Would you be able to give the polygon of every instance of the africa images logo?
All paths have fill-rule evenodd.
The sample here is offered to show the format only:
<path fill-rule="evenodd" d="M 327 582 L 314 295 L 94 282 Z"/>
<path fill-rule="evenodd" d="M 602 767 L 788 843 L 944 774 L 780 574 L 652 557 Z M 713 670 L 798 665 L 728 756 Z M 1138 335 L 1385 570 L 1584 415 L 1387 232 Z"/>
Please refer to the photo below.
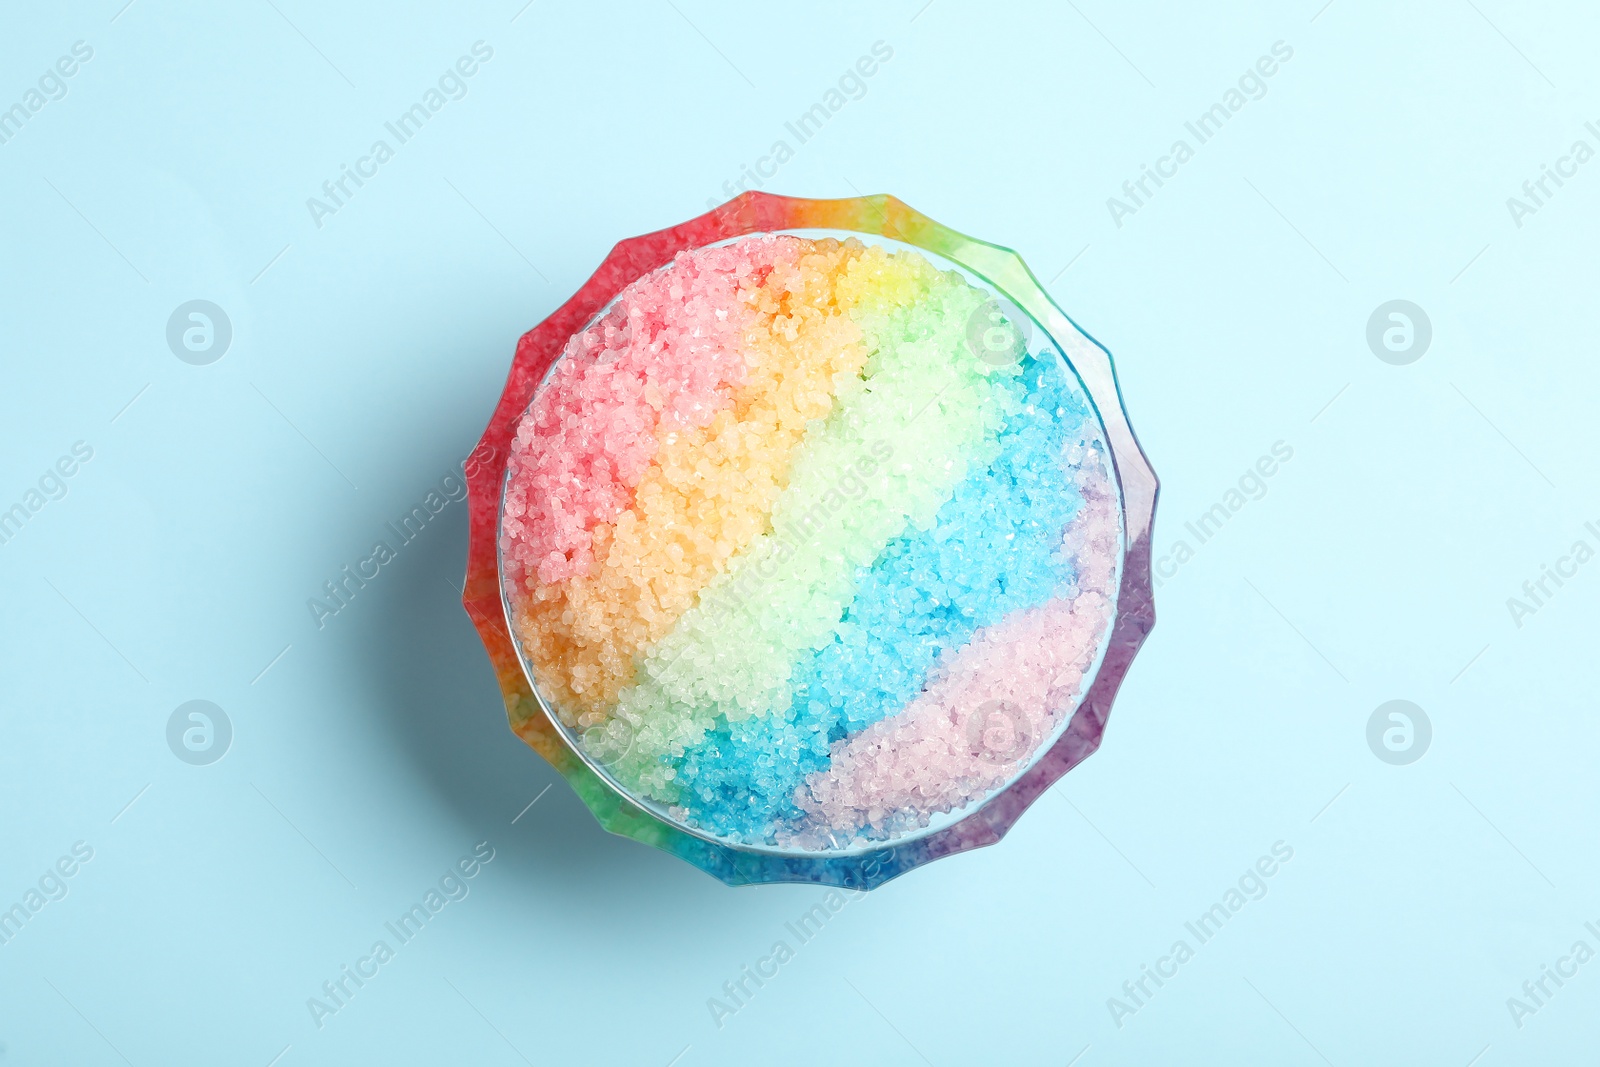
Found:
<path fill-rule="evenodd" d="M 193 766 L 205 766 L 219 761 L 230 749 L 233 733 L 231 720 L 221 707 L 209 701 L 196 699 L 186 702 L 172 712 L 166 725 L 166 738 L 169 748 L 178 759 Z"/>

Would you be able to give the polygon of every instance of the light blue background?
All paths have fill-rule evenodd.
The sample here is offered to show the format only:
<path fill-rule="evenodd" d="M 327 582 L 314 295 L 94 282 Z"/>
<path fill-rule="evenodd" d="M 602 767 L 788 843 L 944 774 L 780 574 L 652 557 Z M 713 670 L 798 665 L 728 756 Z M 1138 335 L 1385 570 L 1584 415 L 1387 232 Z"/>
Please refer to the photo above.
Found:
<path fill-rule="evenodd" d="M 78 439 L 95 455 L 0 552 L 0 907 L 17 900 L 77 840 L 95 856 L 0 952 L 0 1064 L 674 1063 L 1111 1064 L 1499 1064 L 1576 1061 L 1596 1040 L 1600 963 L 1590 963 L 1519 1029 L 1505 1004 L 1600 919 L 1594 703 L 1600 564 L 1590 564 L 1519 629 L 1505 603 L 1598 520 L 1593 319 L 1600 163 L 1592 161 L 1519 229 L 1505 203 L 1600 118 L 1591 7 L 1484 0 L 1007 5 L 922 0 L 818 9 L 735 3 L 352 5 L 101 0 L 0 13 L 0 106 L 9 106 L 80 39 L 95 55 L 0 151 L 0 507 L 10 506 Z M 1132 420 L 1162 479 L 1158 553 L 1280 439 L 1294 459 L 1158 592 L 1159 623 L 1124 685 L 1102 749 L 1042 799 L 1000 846 L 937 862 L 848 905 L 720 1030 L 706 1004 L 824 894 L 806 886 L 729 889 L 672 857 L 603 833 L 561 780 L 509 733 L 484 651 L 458 602 L 466 509 L 455 503 L 320 632 L 305 603 L 469 452 L 495 403 L 517 339 L 578 287 L 615 241 L 696 215 L 879 39 L 895 55 L 767 187 L 817 198 L 886 191 L 956 229 L 1018 249 L 1069 312 L 1114 352 Z M 496 859 L 321 1030 L 305 1003 L 480 840 Z M 304 204 L 479 39 L 494 57 L 339 213 L 316 228 Z M 1146 206 L 1116 227 L 1105 203 L 1280 39 L 1294 55 Z M 1280 839 L 1295 858 L 1119 1030 L 1106 1005 Z M 1371 711 L 1390 698 L 1415 700 L 1433 720 L 1432 748 L 1410 767 L 1380 763 L 1364 740 Z M 164 740 L 172 709 L 197 697 L 224 707 L 236 736 L 220 763 L 186 766 Z M 1367 316 L 1394 297 L 1422 305 L 1435 334 L 1420 362 L 1391 367 L 1366 347 Z M 212 299 L 232 318 L 232 348 L 209 367 L 179 362 L 163 336 L 174 307 Z"/>

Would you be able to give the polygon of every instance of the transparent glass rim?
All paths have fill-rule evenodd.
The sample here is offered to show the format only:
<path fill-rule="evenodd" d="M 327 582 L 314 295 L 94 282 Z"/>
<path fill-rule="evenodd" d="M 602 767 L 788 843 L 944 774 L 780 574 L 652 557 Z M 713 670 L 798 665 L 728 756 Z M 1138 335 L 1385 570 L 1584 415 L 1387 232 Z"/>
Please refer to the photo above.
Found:
<path fill-rule="evenodd" d="M 517 632 L 502 538 L 496 537 L 496 560 L 500 581 L 501 608 L 522 670 L 535 701 L 576 757 L 619 797 L 682 832 L 712 845 L 785 859 L 857 857 L 933 836 L 972 816 L 1015 785 L 1056 745 L 1086 696 L 1104 660 L 1114 627 L 1107 624 L 1073 701 L 1058 710 L 1059 722 L 1004 782 L 964 806 L 933 816 L 927 825 L 882 840 L 847 848 L 804 849 L 743 842 L 712 834 L 679 818 L 664 804 L 633 793 L 610 773 L 609 765 L 596 759 L 541 691 L 529 656 Z M 819 228 L 785 228 L 747 232 L 697 247 L 720 247 L 769 236 L 851 239 L 921 255 L 942 270 L 956 271 L 976 288 L 1002 298 L 1031 319 L 1034 330 L 1027 354 L 1035 359 L 1051 355 L 1091 411 L 1096 432 L 1091 443 L 1098 447 L 1108 482 L 1116 497 L 1117 553 L 1110 589 L 1108 620 L 1115 618 L 1127 543 L 1121 487 L 1114 475 L 1105 427 L 1093 396 L 1044 323 L 1014 303 L 1003 290 L 975 271 L 939 253 L 883 235 Z M 632 285 L 672 268 L 673 259 L 645 273 L 612 296 L 572 336 L 579 334 L 602 321 Z M 549 364 L 518 419 L 519 424 L 565 357 L 563 353 Z M 503 530 L 505 502 L 511 479 L 509 463 L 501 481 L 495 530 Z"/>

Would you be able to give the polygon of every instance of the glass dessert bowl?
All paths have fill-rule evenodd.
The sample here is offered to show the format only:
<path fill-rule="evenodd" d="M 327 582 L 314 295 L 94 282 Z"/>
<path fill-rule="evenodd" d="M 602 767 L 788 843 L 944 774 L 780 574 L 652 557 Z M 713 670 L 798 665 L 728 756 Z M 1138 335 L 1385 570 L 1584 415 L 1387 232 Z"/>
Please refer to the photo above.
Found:
<path fill-rule="evenodd" d="M 1112 696 L 1151 623 L 1148 538 L 1157 485 L 1121 409 L 1108 356 L 1055 309 L 1015 254 L 958 236 L 886 197 L 816 202 L 749 193 L 683 226 L 622 243 L 575 298 L 523 338 L 501 403 L 468 471 L 473 504 L 471 561 L 464 599 L 494 658 L 514 730 L 562 771 L 607 828 L 675 852 L 728 882 L 803 881 L 870 887 L 928 859 L 998 840 L 1035 796 L 1097 747 Z"/>

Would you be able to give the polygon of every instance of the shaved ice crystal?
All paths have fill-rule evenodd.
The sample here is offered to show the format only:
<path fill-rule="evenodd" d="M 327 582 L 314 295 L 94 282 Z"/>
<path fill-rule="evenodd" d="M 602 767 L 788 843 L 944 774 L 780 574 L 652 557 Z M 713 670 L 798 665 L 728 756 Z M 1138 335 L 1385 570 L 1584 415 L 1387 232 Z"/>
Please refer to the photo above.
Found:
<path fill-rule="evenodd" d="M 972 348 L 969 324 L 993 307 L 991 294 L 915 253 L 849 241 L 764 234 L 687 252 L 628 286 L 593 324 L 571 339 L 516 428 L 504 497 L 500 548 L 514 635 L 541 695 L 591 761 L 640 802 L 701 833 L 731 843 L 816 851 L 897 838 L 986 800 L 1033 763 L 1078 706 L 1111 621 L 1121 528 L 1098 422 L 1075 378 L 1051 348 L 1007 362 Z"/>

